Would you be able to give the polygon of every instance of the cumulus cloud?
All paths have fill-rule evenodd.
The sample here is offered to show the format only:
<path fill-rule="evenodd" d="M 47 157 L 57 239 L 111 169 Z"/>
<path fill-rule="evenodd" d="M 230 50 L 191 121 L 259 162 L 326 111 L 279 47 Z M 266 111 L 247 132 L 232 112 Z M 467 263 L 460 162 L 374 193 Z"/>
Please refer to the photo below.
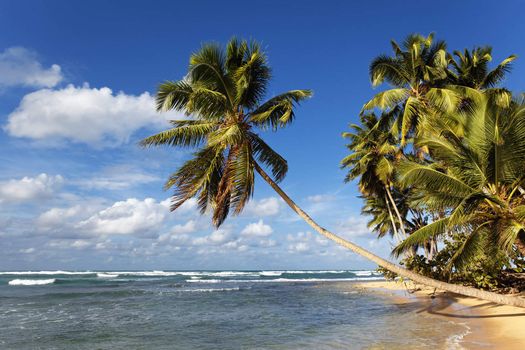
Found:
<path fill-rule="evenodd" d="M 229 230 L 225 229 L 217 229 L 208 236 L 200 237 L 194 239 L 193 242 L 194 245 L 219 245 L 224 244 L 233 240 L 234 238 Z"/>
<path fill-rule="evenodd" d="M 72 218 L 76 218 L 81 215 L 87 211 L 89 212 L 86 207 L 78 205 L 67 208 L 52 208 L 45 212 L 40 215 L 36 221 L 37 224 L 40 231 L 51 231 L 59 228 L 63 226 L 67 226 Z"/>
<path fill-rule="evenodd" d="M 143 200 L 139 200 L 135 198 L 131 198 L 124 201 L 120 201 L 115 203 L 110 207 L 100 211 L 87 219 L 80 222 L 77 226 L 78 229 L 94 234 L 103 235 L 134 235 L 145 236 L 154 232 L 154 230 L 159 228 L 164 221 L 169 211 L 165 202 L 158 202 L 151 198 L 147 198 Z"/>
<path fill-rule="evenodd" d="M 155 112 L 154 98 L 147 92 L 138 95 L 129 95 L 122 92 L 114 93 L 109 87 L 93 88 L 86 84 L 78 87 L 71 85 L 61 89 L 42 89 L 31 93 L 24 96 L 18 107 L 8 116 L 8 121 L 4 128 L 12 136 L 29 138 L 35 140 L 55 143 L 65 140 L 72 142 L 88 144 L 95 147 L 116 146 L 127 142 L 132 134 L 139 129 L 145 127 L 161 127 L 166 125 L 164 120 L 177 118 L 172 113 L 162 114 Z"/>
<path fill-rule="evenodd" d="M 169 210 L 170 200 L 157 201 L 151 197 L 142 200 L 135 198 L 130 198 L 125 200 L 115 202 L 110 205 L 102 205 L 98 200 L 68 207 L 55 207 L 44 212 L 34 221 L 38 233 L 54 237 L 60 237 L 68 239 L 75 238 L 90 238 L 117 235 L 127 235 L 142 238 L 149 238 L 162 237 L 164 241 L 174 240 L 173 237 L 195 232 L 199 229 L 199 223 L 193 219 L 180 223 L 180 215 L 171 215 Z M 181 208 L 181 213 L 185 214 L 191 212 L 197 204 L 190 200 Z M 160 237 L 159 232 L 164 232 Z"/>
<path fill-rule="evenodd" d="M 183 225 L 179 224 L 178 224 L 172 227 L 171 232 L 173 234 L 186 234 L 195 232 L 197 229 L 197 224 L 195 220 L 190 220 Z"/>
<path fill-rule="evenodd" d="M 37 57 L 35 53 L 22 47 L 10 47 L 0 54 L 0 88 L 19 86 L 32 87 L 40 88 L 45 87 L 49 88 L 55 86 L 64 79 L 59 65 L 53 64 L 48 68 L 44 68 L 40 62 L 38 62 Z"/>
<path fill-rule="evenodd" d="M 257 222 L 248 224 L 241 232 L 241 235 L 245 236 L 254 237 L 265 237 L 271 235 L 273 231 L 272 227 L 266 224 L 265 225 L 262 219 Z"/>
<path fill-rule="evenodd" d="M 373 237 L 373 236 L 370 230 L 367 226 L 367 220 L 362 217 L 351 217 L 345 221 L 339 223 L 337 227 L 337 232 L 353 238 L 361 236 L 367 236 Z"/>
<path fill-rule="evenodd" d="M 59 175 L 51 176 L 43 173 L 35 177 L 23 177 L 22 179 L 14 180 L 16 179 L 0 182 L 0 202 L 20 202 L 40 200 L 51 197 L 60 187 L 63 182 L 63 177 Z"/>
<path fill-rule="evenodd" d="M 325 247 L 327 247 L 329 243 L 328 240 L 316 234 L 315 235 L 308 231 L 309 232 L 299 232 L 296 234 L 287 234 L 287 241 L 289 242 L 288 249 L 289 253 L 308 253 L 312 251 L 315 246 L 322 255 L 327 253 Z M 323 247 L 320 251 L 319 247 Z"/>
<path fill-rule="evenodd" d="M 249 215 L 262 217 L 267 216 L 272 216 L 278 214 L 280 210 L 281 204 L 280 200 L 276 197 L 270 197 L 257 200 L 253 200 L 248 203 L 245 208 L 245 212 Z"/>
<path fill-rule="evenodd" d="M 176 215 L 183 215 L 187 214 L 194 213 L 196 212 L 197 204 L 197 199 L 195 198 L 191 198 L 186 201 L 179 207 L 178 207 L 174 213 Z M 171 199 L 169 198 L 164 201 L 163 200 L 163 205 L 168 206 L 168 208 L 171 204 Z"/>

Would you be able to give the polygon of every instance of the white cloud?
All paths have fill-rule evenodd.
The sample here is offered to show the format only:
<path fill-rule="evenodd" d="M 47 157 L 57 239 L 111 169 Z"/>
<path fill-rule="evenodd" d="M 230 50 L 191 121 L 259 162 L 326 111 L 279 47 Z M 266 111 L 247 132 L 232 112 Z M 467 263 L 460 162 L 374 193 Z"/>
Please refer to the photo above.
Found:
<path fill-rule="evenodd" d="M 308 243 L 304 242 L 298 242 L 289 245 L 289 250 L 292 252 L 304 253 L 310 251 L 310 246 Z"/>
<path fill-rule="evenodd" d="M 335 199 L 335 196 L 328 194 L 318 194 L 316 195 L 308 196 L 307 199 L 309 202 L 314 203 L 320 203 L 332 201 Z"/>
<path fill-rule="evenodd" d="M 336 232 L 353 238 L 361 236 L 367 236 L 373 237 L 373 236 L 370 230 L 367 226 L 367 220 L 363 217 L 351 217 L 343 222 L 339 223 L 337 227 Z"/>
<path fill-rule="evenodd" d="M 277 242 L 275 240 L 269 239 L 263 239 L 258 242 L 257 246 L 267 248 L 275 247 L 277 246 Z"/>
<path fill-rule="evenodd" d="M 276 197 L 270 197 L 257 200 L 252 200 L 246 205 L 245 212 L 249 214 L 249 215 L 261 217 L 268 216 L 272 216 L 278 214 L 280 210 L 281 204 L 280 200 Z"/>
<path fill-rule="evenodd" d="M 230 231 L 226 229 L 218 229 L 207 236 L 195 238 L 193 241 L 193 245 L 220 245 L 232 241 L 233 237 Z"/>
<path fill-rule="evenodd" d="M 61 175 L 51 176 L 43 173 L 35 177 L 24 177 L 18 180 L 11 180 L 0 182 L 0 202 L 18 202 L 39 200 L 51 197 L 63 183 L 63 179 Z"/>
<path fill-rule="evenodd" d="M 52 208 L 45 212 L 41 214 L 38 218 L 36 222 L 39 230 L 44 231 L 48 231 L 59 228 L 62 226 L 67 226 L 72 218 L 76 218 L 82 214 L 82 213 L 89 212 L 87 208 L 78 205 L 67 208 Z"/>
<path fill-rule="evenodd" d="M 31 248 L 33 247 L 25 249 L 20 249 L 19 252 L 25 254 L 30 254 L 35 252 L 35 248 Z"/>
<path fill-rule="evenodd" d="M 37 58 L 35 53 L 22 47 L 10 47 L 0 54 L 0 88 L 18 86 L 35 87 L 39 88 L 46 87 L 55 87 L 63 78 L 60 66 L 55 64 L 48 68 L 44 68 Z"/>
<path fill-rule="evenodd" d="M 266 224 L 265 225 L 262 219 L 257 222 L 248 224 L 242 231 L 241 233 L 243 236 L 260 237 L 265 237 L 270 235 L 273 231 L 272 227 Z"/>
<path fill-rule="evenodd" d="M 31 93 L 24 96 L 20 104 L 8 117 L 8 123 L 4 128 L 12 136 L 29 138 L 39 141 L 47 141 L 55 144 L 64 140 L 91 145 L 95 147 L 116 146 L 127 142 L 132 134 L 139 129 L 145 127 L 166 127 L 165 119 L 175 119 L 173 113 L 161 114 L 156 112 L 154 99 L 147 91 L 139 95 L 128 95 L 123 92 L 114 94 L 109 87 L 91 88 L 86 84 L 78 88 L 72 85 L 59 89 L 42 89 Z"/>
<path fill-rule="evenodd" d="M 126 189 L 138 185 L 159 181 L 160 177 L 149 174 L 136 171 L 132 171 L 124 168 L 111 174 L 98 176 L 91 178 L 71 182 L 89 190 L 91 189 L 119 190 Z"/>
<path fill-rule="evenodd" d="M 317 250 L 322 253 L 325 252 L 325 248 L 329 245 L 329 241 L 325 238 L 317 234 L 311 234 L 313 233 L 308 231 L 306 232 L 299 232 L 296 234 L 287 234 L 287 241 L 289 241 L 288 250 L 292 253 L 304 253 L 311 252 L 313 247 L 317 247 Z M 319 248 L 324 247 L 321 249 Z"/>
<path fill-rule="evenodd" d="M 169 208 L 170 200 L 157 201 L 151 197 L 141 200 L 134 198 L 130 198 L 125 200 L 116 202 L 110 205 L 101 205 L 99 201 L 90 202 L 63 208 L 52 208 L 42 213 L 34 222 L 38 233 L 70 239 L 75 238 L 96 237 L 116 235 L 130 235 L 145 238 L 159 237 L 161 241 L 181 241 L 181 237 L 198 230 L 200 224 L 195 220 L 189 220 L 184 223 L 173 222 L 174 219 L 178 221 L 176 215 L 170 215 Z M 182 210 L 190 211 L 195 204 L 190 200 Z M 159 236 L 158 232 L 166 232 Z"/>
<path fill-rule="evenodd" d="M 197 224 L 195 220 L 190 220 L 183 225 L 179 224 L 175 225 L 171 230 L 171 233 L 176 235 L 179 234 L 186 234 L 195 232 L 197 229 Z"/>
<path fill-rule="evenodd" d="M 196 213 L 197 203 L 197 199 L 195 198 L 191 198 L 186 201 L 179 207 L 174 212 L 175 215 L 179 214 L 183 214 Z M 171 198 L 169 198 L 162 202 L 165 206 L 169 207 L 171 204 Z"/>
<path fill-rule="evenodd" d="M 71 245 L 72 248 L 79 249 L 84 249 L 90 247 L 92 244 L 93 243 L 86 240 L 75 240 Z"/>
<path fill-rule="evenodd" d="M 124 201 L 120 201 L 115 203 L 110 207 L 100 211 L 87 219 L 80 222 L 77 226 L 78 229 L 94 234 L 103 235 L 114 235 L 118 234 L 125 235 L 134 235 L 145 236 L 153 232 L 160 227 L 168 214 L 168 208 L 162 203 L 158 203 L 152 198 L 147 198 L 143 200 L 139 200 L 135 198 L 131 198 Z"/>

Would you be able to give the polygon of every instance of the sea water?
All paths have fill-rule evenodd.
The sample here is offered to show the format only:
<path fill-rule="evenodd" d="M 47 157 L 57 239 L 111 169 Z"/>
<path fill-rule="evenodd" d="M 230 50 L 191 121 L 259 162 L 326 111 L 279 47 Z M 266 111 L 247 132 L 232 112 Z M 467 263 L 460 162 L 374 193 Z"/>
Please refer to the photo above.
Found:
<path fill-rule="evenodd" d="M 353 281 L 382 279 L 381 275 L 371 271 L 336 270 L 332 271 L 40 271 L 0 272 L 0 349 L 461 349 L 460 340 L 468 330 L 465 325 L 427 316 L 419 312 L 412 303 L 398 305 L 388 298 L 352 287 Z"/>

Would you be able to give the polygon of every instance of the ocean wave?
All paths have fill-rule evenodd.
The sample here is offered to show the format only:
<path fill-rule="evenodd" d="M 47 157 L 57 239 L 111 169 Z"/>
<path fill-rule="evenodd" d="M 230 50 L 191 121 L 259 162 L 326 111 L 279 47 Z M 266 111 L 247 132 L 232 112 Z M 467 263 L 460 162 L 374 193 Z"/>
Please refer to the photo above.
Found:
<path fill-rule="evenodd" d="M 464 337 L 471 333 L 472 333 L 470 327 L 464 323 L 459 323 L 450 322 L 453 324 L 458 325 L 462 325 L 466 329 L 462 332 L 450 335 L 446 340 L 447 349 L 454 350 L 462 350 L 467 349 L 460 344 L 463 342 Z"/>
<path fill-rule="evenodd" d="M 103 273 L 114 275 L 125 276 L 134 276 L 155 277 L 163 277 L 179 275 L 181 273 L 177 272 L 167 272 L 160 270 L 155 270 L 151 271 L 107 271 Z"/>
<path fill-rule="evenodd" d="M 233 281 L 235 280 L 230 280 L 212 279 L 188 279 L 184 282 L 193 283 L 219 283 Z M 242 281 L 244 280 L 239 280 Z"/>
<path fill-rule="evenodd" d="M 265 279 L 228 279 L 230 280 L 222 279 L 189 279 L 184 282 L 190 283 L 267 283 L 300 282 L 331 282 L 354 281 L 363 281 L 384 280 L 384 277 L 378 276 L 373 277 L 351 278 L 287 278 Z"/>
<path fill-rule="evenodd" d="M 258 275 L 262 276 L 271 277 L 280 276 L 285 272 L 283 271 L 262 271 L 258 273 L 260 274 Z"/>
<path fill-rule="evenodd" d="M 205 288 L 189 289 L 185 289 L 177 290 L 177 292 L 214 292 L 233 291 L 239 291 L 240 289 L 239 287 L 235 287 L 233 288 Z"/>
<path fill-rule="evenodd" d="M 6 271 L 0 272 L 0 275 L 88 275 L 93 274 L 96 272 L 88 271 L 70 271 L 56 270 L 54 271 Z"/>
<path fill-rule="evenodd" d="M 115 278 L 119 276 L 118 274 L 99 273 L 97 273 L 97 277 L 102 278 Z"/>
<path fill-rule="evenodd" d="M 17 286 L 21 285 L 25 286 L 38 285 L 42 285 L 51 284 L 55 283 L 56 279 L 41 279 L 37 280 L 23 279 L 15 279 L 8 282 L 9 285 L 13 285 Z"/>
<path fill-rule="evenodd" d="M 370 270 L 364 270 L 360 271 L 353 271 L 351 272 L 357 276 L 379 276 L 381 275 L 379 272 Z"/>

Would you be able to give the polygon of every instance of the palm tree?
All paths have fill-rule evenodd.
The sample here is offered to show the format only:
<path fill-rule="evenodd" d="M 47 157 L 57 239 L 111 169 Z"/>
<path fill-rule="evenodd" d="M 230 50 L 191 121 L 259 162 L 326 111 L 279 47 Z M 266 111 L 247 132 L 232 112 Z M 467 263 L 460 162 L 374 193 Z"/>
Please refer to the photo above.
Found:
<path fill-rule="evenodd" d="M 449 60 L 447 56 L 445 42 L 441 41 L 434 42 L 432 33 L 427 38 L 415 33 L 407 37 L 401 46 L 394 41 L 391 42 L 395 56 L 380 55 L 373 60 L 370 66 L 370 75 L 373 86 L 378 86 L 385 82 L 392 86 L 392 88 L 378 93 L 368 102 L 363 107 L 363 112 L 377 108 L 381 110 L 391 110 L 395 108 L 401 108 L 402 113 L 390 115 L 397 118 L 397 123 L 393 124 L 395 133 L 400 132 L 401 139 L 400 143 L 401 147 L 405 146 L 409 137 L 414 134 L 419 135 L 419 125 L 424 122 L 426 117 L 434 115 L 436 109 L 452 111 L 459 101 L 457 94 L 453 91 L 446 88 L 448 73 L 447 69 Z"/>
<path fill-rule="evenodd" d="M 449 232 L 457 232 L 466 236 L 463 244 L 450 261 L 449 268 L 464 269 L 481 251 L 490 256 L 495 248 L 511 254 L 516 247 L 525 257 L 525 99 L 516 100 L 507 92 L 500 90 L 489 90 L 484 93 L 478 93 L 479 97 L 472 108 L 448 116 L 452 122 L 445 121 L 440 125 L 442 137 L 422 139 L 421 143 L 427 146 L 436 163 L 424 164 L 407 161 L 402 161 L 399 170 L 401 183 L 417 187 L 422 193 L 422 201 L 432 208 L 449 214 L 417 230 L 396 248 L 394 252 L 399 253 L 411 246 L 422 242 L 432 237 L 442 236 Z M 461 125 L 460 133 L 452 125 Z"/>
<path fill-rule="evenodd" d="M 397 239 L 406 239 L 406 233 L 404 225 L 405 219 L 401 214 L 392 194 L 394 174 L 394 164 L 399 153 L 397 147 L 397 138 L 389 131 L 393 118 L 385 113 L 379 118 L 372 113 L 361 115 L 361 125 L 351 124 L 352 131 L 343 133 L 343 136 L 351 141 L 346 147 L 352 152 L 341 161 L 341 167 L 349 169 L 344 182 L 348 182 L 359 178 L 358 187 L 365 198 L 375 197 L 375 200 L 369 200 L 368 206 L 385 204 L 391 223 L 393 232 Z M 392 216 L 392 210 L 396 213 L 397 223 Z M 397 227 L 398 225 L 402 235 L 397 235 Z M 368 208 L 378 214 L 377 208 Z M 395 113 L 400 110 L 396 109 L 389 113 Z M 384 226 L 380 232 L 385 230 Z"/>
<path fill-rule="evenodd" d="M 450 58 L 451 69 L 448 70 L 450 83 L 456 85 L 463 86 L 479 90 L 483 90 L 495 87 L 502 81 L 511 68 L 512 62 L 516 59 L 516 55 L 511 55 L 502 61 L 497 67 L 492 70 L 489 69 L 489 62 L 492 61 L 492 48 L 488 46 L 476 48 L 471 51 L 466 49 L 462 52 L 458 51 L 454 51 L 455 59 Z"/>
<path fill-rule="evenodd" d="M 320 234 L 389 270 L 417 282 L 458 293 L 481 298 L 496 302 L 525 307 L 525 301 L 507 296 L 438 281 L 416 274 L 386 260 L 330 232 L 319 225 L 292 200 L 280 187 L 277 182 L 283 179 L 287 171 L 287 162 L 258 136 L 255 129 L 277 129 L 289 125 L 294 119 L 294 105 L 311 96 L 310 90 L 294 90 L 281 94 L 262 102 L 270 76 L 270 71 L 264 54 L 257 43 L 232 39 L 228 44 L 225 53 L 216 45 L 205 45 L 196 53 L 191 56 L 188 74 L 184 80 L 166 82 L 160 85 L 157 94 L 157 107 L 159 111 L 178 110 L 190 115 L 193 119 L 172 121 L 173 128 L 147 138 L 141 142 L 142 146 L 155 146 L 159 145 L 199 147 L 193 158 L 181 166 L 166 183 L 166 188 L 175 187 L 172 210 L 176 209 L 190 198 L 197 197 L 199 207 L 203 212 L 210 208 L 213 212 L 213 224 L 218 227 L 223 223 L 232 207 L 234 213 L 240 213 L 254 191 L 254 170 L 278 193 L 289 206 Z M 269 168 L 272 176 L 267 174 L 263 167 Z"/>

